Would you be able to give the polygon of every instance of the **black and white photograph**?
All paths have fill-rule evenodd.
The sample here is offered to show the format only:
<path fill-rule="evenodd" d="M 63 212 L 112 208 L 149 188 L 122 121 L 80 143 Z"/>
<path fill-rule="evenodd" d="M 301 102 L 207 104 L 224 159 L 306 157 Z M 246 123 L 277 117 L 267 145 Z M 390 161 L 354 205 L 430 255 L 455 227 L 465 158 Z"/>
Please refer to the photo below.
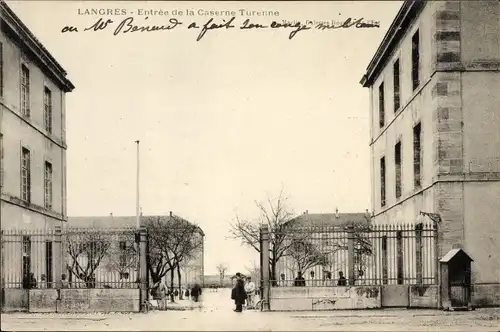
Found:
<path fill-rule="evenodd" d="M 308 1 L 0 0 L 0 131 L 1 331 L 500 331 L 500 0 Z"/>

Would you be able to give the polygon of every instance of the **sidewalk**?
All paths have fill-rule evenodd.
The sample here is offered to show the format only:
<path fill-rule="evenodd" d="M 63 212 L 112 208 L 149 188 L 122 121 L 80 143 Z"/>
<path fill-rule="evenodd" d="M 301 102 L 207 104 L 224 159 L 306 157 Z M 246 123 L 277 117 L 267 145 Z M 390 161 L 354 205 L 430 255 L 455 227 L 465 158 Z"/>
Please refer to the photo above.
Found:
<path fill-rule="evenodd" d="M 110 330 L 129 331 L 211 331 L 215 330 L 234 331 L 282 331 L 286 330 L 305 331 L 421 331 L 490 331 L 495 332 L 500 331 L 500 308 L 480 309 L 469 312 L 446 312 L 435 310 L 410 310 L 400 309 L 331 311 L 325 312 L 264 312 L 248 310 L 241 313 L 234 313 L 231 308 L 212 308 L 208 306 L 198 310 L 174 311 L 156 311 L 145 314 L 32 314 L 23 313 L 2 314 L 1 321 L 3 331 L 66 330 L 79 331 L 83 330 L 96 331 Z"/>

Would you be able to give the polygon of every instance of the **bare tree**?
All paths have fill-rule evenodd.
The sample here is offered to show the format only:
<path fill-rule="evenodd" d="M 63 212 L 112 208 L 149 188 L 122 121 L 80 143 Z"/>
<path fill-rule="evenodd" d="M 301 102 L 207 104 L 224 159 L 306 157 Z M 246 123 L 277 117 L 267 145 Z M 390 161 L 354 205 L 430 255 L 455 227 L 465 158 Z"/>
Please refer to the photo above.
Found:
<path fill-rule="evenodd" d="M 220 280 L 220 287 L 223 287 L 224 282 L 225 274 L 228 269 L 228 266 L 222 263 L 221 263 L 217 265 L 216 268 L 219 274 Z"/>
<path fill-rule="evenodd" d="M 253 280 L 258 283 L 260 281 L 261 277 L 260 266 L 254 261 L 252 261 L 250 266 L 245 266 L 246 269 L 248 274 L 252 279 Z"/>
<path fill-rule="evenodd" d="M 143 217 L 144 223 L 148 231 L 149 243 L 148 269 L 154 283 L 160 280 L 170 271 L 170 289 L 174 288 L 175 271 L 177 275 L 179 291 L 182 292 L 181 264 L 195 257 L 203 245 L 203 233 L 198 226 L 186 220 L 174 215 L 167 217 Z"/>
<path fill-rule="evenodd" d="M 84 282 L 87 288 L 91 288 L 95 287 L 95 282 L 94 273 L 101 264 L 111 245 L 111 242 L 108 235 L 98 230 L 86 230 L 83 232 L 69 231 L 67 234 L 67 253 L 69 257 L 69 260 L 67 264 L 67 269 L 69 273 L 69 280 L 72 281 L 74 277 L 82 282 Z"/>
<path fill-rule="evenodd" d="M 304 273 L 308 269 L 312 268 L 316 266 L 324 266 L 328 264 L 328 253 L 312 243 L 308 238 L 307 234 L 301 233 L 292 234 L 291 243 L 286 251 L 286 255 L 292 257 L 295 264 L 298 272 Z"/>
<path fill-rule="evenodd" d="M 230 225 L 230 232 L 232 237 L 239 240 L 244 244 L 260 252 L 260 227 L 263 225 L 268 225 L 269 231 L 269 251 L 270 277 L 275 285 L 277 281 L 276 270 L 277 263 L 280 258 L 284 256 L 288 246 L 285 240 L 288 234 L 287 230 L 288 228 L 287 222 L 292 219 L 293 214 L 286 205 L 287 198 L 284 194 L 282 188 L 278 197 L 274 199 L 268 197 L 266 203 L 255 202 L 259 212 L 259 217 L 255 220 L 250 221 L 243 219 L 237 215 L 234 221 Z"/>

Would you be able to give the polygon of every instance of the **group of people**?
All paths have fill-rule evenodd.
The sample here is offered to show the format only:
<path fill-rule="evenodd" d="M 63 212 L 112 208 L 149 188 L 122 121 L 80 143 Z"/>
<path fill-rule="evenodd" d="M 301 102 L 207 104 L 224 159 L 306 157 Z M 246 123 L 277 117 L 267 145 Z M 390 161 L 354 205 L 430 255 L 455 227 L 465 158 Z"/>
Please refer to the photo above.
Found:
<path fill-rule="evenodd" d="M 150 289 L 150 303 L 152 303 L 151 300 L 155 301 L 157 305 L 153 305 L 155 308 L 156 306 L 160 309 L 166 309 L 167 303 L 167 299 L 170 298 L 172 303 L 181 295 L 178 289 L 168 289 L 164 282 L 161 280 L 155 282 Z M 195 303 L 199 302 L 202 291 L 201 286 L 196 282 L 191 288 L 187 287 L 184 291 L 184 295 L 186 299 L 190 299 Z"/>
<path fill-rule="evenodd" d="M 246 302 L 247 309 L 254 308 L 255 304 L 256 287 L 254 282 L 251 279 L 251 277 L 243 277 L 240 273 L 236 273 L 235 277 L 236 281 L 235 285 L 232 290 L 231 299 L 235 301 L 236 308 L 233 310 L 236 312 L 243 312 L 243 306 Z"/>
<path fill-rule="evenodd" d="M 297 287 L 304 287 L 306 286 L 306 282 L 300 271 L 299 271 L 296 278 L 294 280 L 294 286 Z M 347 285 L 347 281 L 342 271 L 338 271 L 339 277 L 337 281 L 337 286 L 345 286 Z"/>
<path fill-rule="evenodd" d="M 42 274 L 38 283 L 37 280 L 33 272 L 30 272 L 23 277 L 22 281 L 22 285 L 23 289 L 29 289 L 44 288 L 51 287 L 52 283 L 48 280 L 45 274 Z M 58 287 L 59 288 L 69 288 L 69 285 L 66 274 L 62 274 L 61 277 L 60 283 Z M 92 287 L 88 287 L 86 288 L 90 288 Z M 90 285 L 85 285 L 88 286 Z"/>

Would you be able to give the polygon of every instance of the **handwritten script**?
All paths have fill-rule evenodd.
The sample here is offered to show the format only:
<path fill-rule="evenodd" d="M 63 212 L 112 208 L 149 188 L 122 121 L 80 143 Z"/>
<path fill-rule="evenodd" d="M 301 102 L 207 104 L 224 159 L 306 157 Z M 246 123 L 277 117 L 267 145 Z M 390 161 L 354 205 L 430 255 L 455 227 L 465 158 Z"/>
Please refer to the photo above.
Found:
<path fill-rule="evenodd" d="M 380 28 L 379 22 L 371 21 L 367 21 L 363 18 L 348 18 L 344 21 L 336 22 L 331 21 L 317 22 L 308 20 L 304 21 L 273 21 L 268 24 L 253 23 L 249 18 L 240 23 L 236 23 L 236 17 L 217 21 L 211 18 L 203 24 L 199 24 L 196 22 L 185 23 L 175 18 L 171 18 L 162 25 L 158 25 L 148 24 L 148 17 L 144 17 L 144 22 L 141 24 L 136 21 L 134 17 L 130 16 L 120 21 L 115 21 L 111 19 L 101 17 L 90 26 L 83 28 L 82 32 L 97 32 L 106 30 L 110 30 L 114 36 L 138 32 L 148 32 L 169 31 L 183 27 L 187 27 L 188 30 L 195 30 L 199 31 L 196 41 L 200 41 L 208 32 L 216 30 L 227 30 L 231 29 L 248 30 L 283 29 L 290 31 L 288 37 L 289 39 L 293 39 L 299 32 L 313 29 L 322 31 L 351 28 Z M 68 25 L 61 29 L 61 33 L 76 33 L 81 32 L 79 28 L 72 25 Z"/>

